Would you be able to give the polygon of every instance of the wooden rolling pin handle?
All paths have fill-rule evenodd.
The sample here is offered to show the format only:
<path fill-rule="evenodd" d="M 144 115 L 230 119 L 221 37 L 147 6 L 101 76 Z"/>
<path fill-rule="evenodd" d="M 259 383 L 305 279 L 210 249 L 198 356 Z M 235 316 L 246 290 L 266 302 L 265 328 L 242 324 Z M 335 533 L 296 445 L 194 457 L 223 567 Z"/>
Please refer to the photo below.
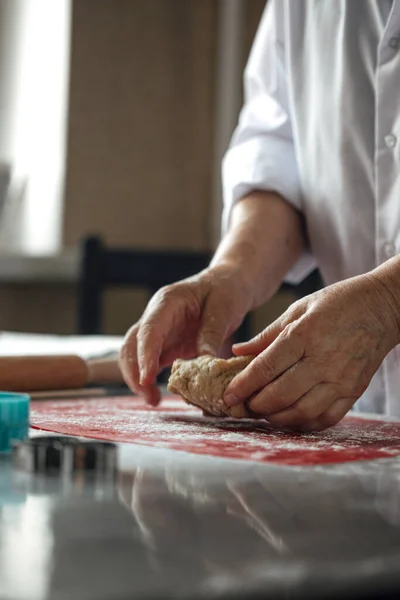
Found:
<path fill-rule="evenodd" d="M 20 392 L 55 390 L 79 388 L 86 386 L 89 379 L 89 371 L 87 363 L 81 358 L 77 356 L 27 356 L 23 357 L 0 357 L 0 390 Z"/>
<path fill-rule="evenodd" d="M 97 384 L 119 384 L 123 383 L 123 377 L 119 366 L 118 359 L 96 359 L 88 362 L 88 383 Z"/>

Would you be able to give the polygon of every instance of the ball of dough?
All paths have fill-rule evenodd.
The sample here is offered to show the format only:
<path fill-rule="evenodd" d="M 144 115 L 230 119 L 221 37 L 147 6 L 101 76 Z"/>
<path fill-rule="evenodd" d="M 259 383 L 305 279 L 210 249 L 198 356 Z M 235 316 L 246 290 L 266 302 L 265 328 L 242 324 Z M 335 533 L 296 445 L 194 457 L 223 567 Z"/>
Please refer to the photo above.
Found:
<path fill-rule="evenodd" d="M 186 402 L 201 408 L 208 414 L 220 417 L 244 418 L 250 416 L 245 404 L 241 404 L 231 407 L 227 406 L 222 398 L 228 385 L 237 374 L 250 364 L 253 356 L 234 357 L 227 360 L 206 355 L 190 360 L 179 360 L 174 361 L 167 388 L 173 393 L 181 395 Z"/>

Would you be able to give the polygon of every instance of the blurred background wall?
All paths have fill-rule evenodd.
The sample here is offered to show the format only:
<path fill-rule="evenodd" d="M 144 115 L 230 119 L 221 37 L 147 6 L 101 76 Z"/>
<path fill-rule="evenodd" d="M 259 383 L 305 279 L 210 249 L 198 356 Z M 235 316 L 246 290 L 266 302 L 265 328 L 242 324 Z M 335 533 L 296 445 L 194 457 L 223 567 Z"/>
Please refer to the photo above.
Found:
<path fill-rule="evenodd" d="M 152 248 L 210 249 L 215 242 L 216 221 L 219 210 L 215 205 L 218 186 L 215 176 L 221 150 L 216 141 L 216 131 L 219 125 L 218 102 L 221 98 L 221 35 L 225 35 L 221 20 L 235 3 L 240 12 L 235 48 L 236 72 L 242 73 L 265 2 L 258 0 L 65 0 L 64 13 L 49 10 L 45 19 L 47 37 L 44 51 L 38 52 L 30 83 L 37 96 L 40 108 L 28 117 L 30 147 L 39 149 L 41 162 L 40 175 L 47 171 L 48 178 L 36 192 L 36 201 L 21 212 L 32 216 L 16 249 L 20 252 L 51 251 L 57 253 L 76 248 L 88 233 L 100 234 L 110 244 Z M 63 333 L 73 333 L 76 328 L 76 284 L 73 280 L 63 281 L 30 282 L 22 277 L 17 281 L 0 281 L 0 329 Z M 122 334 L 140 314 L 147 298 L 141 292 L 111 291 L 106 298 L 106 333 Z M 10 5 L 34 3 L 43 10 L 55 0 L 0 0 L 0 32 L 10 21 Z M 275 316 L 290 302 L 291 297 L 279 296 L 257 314 L 256 329 Z M 0 163 L 10 158 L 4 141 L 7 136 L 4 115 L 13 99 L 0 95 Z M 11 68 L 13 45 L 3 43 L 0 52 L 0 82 Z M 40 122 L 46 123 L 42 136 L 49 130 L 47 119 L 58 132 L 57 140 L 41 140 Z M 68 69 L 64 68 L 64 81 L 56 80 L 51 68 L 65 61 L 65 52 L 68 56 Z M 52 209 L 53 233 L 43 230 L 37 242 L 39 223 L 49 222 Z M 240 109 L 242 82 L 239 76 L 236 105 Z M 55 197 L 53 209 L 49 207 L 47 197 L 52 188 Z M 24 173 L 14 180 L 14 189 L 20 189 Z M 63 44 L 53 42 L 55 25 Z M 29 29 L 37 27 L 31 13 Z M 49 79 L 57 83 L 56 90 L 47 84 Z M 27 186 L 32 186 L 27 165 Z M 20 20 L 21 31 L 28 21 Z M 58 102 L 58 111 L 49 109 Z M 65 130 L 65 156 L 62 149 Z M 47 58 L 53 54 L 52 64 Z"/>

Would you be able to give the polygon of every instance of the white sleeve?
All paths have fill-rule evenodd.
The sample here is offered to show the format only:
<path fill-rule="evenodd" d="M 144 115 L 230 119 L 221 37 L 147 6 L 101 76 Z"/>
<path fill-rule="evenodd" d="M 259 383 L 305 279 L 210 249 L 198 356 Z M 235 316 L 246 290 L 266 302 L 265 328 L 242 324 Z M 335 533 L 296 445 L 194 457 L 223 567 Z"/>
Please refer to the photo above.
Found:
<path fill-rule="evenodd" d="M 232 209 L 235 203 L 247 194 L 256 189 L 277 192 L 296 208 L 302 210 L 301 188 L 292 131 L 285 69 L 284 40 L 283 30 L 285 3 L 281 0 L 269 0 L 258 30 L 244 75 L 245 101 L 240 117 L 238 126 L 233 135 L 230 146 L 223 160 L 222 171 L 224 206 L 222 225 L 225 233 L 228 228 Z M 291 283 L 298 283 L 303 279 L 315 268 L 316 264 L 310 253 L 306 252 L 286 276 L 286 280 Z"/>

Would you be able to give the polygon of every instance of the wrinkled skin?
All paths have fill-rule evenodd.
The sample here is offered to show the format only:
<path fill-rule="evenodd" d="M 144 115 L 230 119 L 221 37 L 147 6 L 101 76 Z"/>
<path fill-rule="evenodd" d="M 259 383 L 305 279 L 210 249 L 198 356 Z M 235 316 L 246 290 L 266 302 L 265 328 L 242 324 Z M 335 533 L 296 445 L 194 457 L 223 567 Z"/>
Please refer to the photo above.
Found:
<path fill-rule="evenodd" d="M 150 301 L 142 317 L 127 333 L 120 357 L 120 365 L 125 381 L 133 391 L 145 397 L 148 402 L 154 405 L 160 401 L 160 393 L 155 382 L 157 374 L 164 368 L 171 365 L 176 358 L 188 359 L 203 354 L 217 355 L 223 343 L 238 327 L 246 314 L 252 307 L 252 293 L 239 271 L 234 267 L 218 265 L 205 270 L 195 276 L 161 289 Z"/>
<path fill-rule="evenodd" d="M 226 391 L 224 399 L 229 406 L 247 399 L 249 408 L 258 415 L 264 417 L 276 427 L 307 431 L 322 430 L 338 423 L 367 388 L 373 376 L 390 350 L 399 342 L 399 328 L 388 295 L 379 280 L 373 274 L 367 274 L 330 286 L 295 303 L 278 319 L 252 340 L 234 347 L 235 355 L 256 354 L 255 360 L 231 382 Z"/>

